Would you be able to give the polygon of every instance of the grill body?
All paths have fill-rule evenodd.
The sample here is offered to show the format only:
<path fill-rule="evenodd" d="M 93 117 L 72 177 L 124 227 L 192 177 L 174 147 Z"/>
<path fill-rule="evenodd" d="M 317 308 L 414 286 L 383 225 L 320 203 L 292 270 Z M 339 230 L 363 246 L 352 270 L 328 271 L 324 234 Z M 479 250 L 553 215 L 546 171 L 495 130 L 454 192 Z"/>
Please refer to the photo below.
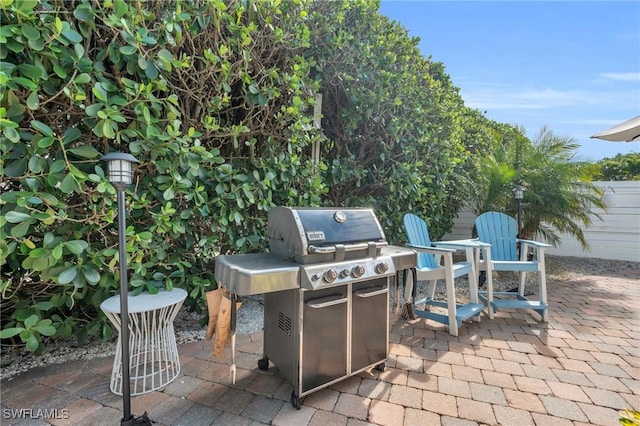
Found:
<path fill-rule="evenodd" d="M 384 369 L 388 354 L 389 337 L 389 287 L 397 269 L 415 267 L 417 257 L 414 251 L 399 247 L 388 246 L 381 226 L 372 210 L 361 208 L 305 208 L 273 207 L 269 213 L 267 229 L 270 253 L 217 257 L 215 275 L 218 283 L 241 295 L 264 293 L 264 357 L 258 363 L 260 369 L 267 369 L 271 361 L 293 385 L 291 403 L 299 409 L 301 397 L 371 368 Z"/>

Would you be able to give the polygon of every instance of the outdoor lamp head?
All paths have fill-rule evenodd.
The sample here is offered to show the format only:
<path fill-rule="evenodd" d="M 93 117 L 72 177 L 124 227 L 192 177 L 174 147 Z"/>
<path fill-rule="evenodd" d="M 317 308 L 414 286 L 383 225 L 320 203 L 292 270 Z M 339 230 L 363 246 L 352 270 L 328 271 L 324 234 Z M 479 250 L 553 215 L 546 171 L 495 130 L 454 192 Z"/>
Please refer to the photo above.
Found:
<path fill-rule="evenodd" d="M 522 200 L 525 189 L 525 187 L 519 185 L 514 188 L 515 198 L 519 200 Z"/>
<path fill-rule="evenodd" d="M 108 177 L 110 182 L 119 189 L 122 189 L 129 185 L 133 182 L 133 163 L 140 163 L 137 159 L 130 154 L 116 152 L 112 152 L 103 156 L 100 160 L 107 162 L 108 170 Z"/>

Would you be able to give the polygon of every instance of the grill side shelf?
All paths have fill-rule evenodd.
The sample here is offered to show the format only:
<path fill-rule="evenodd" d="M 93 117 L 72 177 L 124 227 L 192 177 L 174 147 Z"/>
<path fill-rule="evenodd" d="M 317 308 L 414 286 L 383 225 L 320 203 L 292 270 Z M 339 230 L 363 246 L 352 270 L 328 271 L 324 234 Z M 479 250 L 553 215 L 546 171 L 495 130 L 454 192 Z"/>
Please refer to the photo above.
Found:
<path fill-rule="evenodd" d="M 244 254 L 240 255 L 218 255 L 215 260 L 215 272 L 214 276 L 219 286 L 223 287 L 240 296 L 244 296 L 268 293 L 299 288 L 299 278 L 300 268 L 298 264 L 283 259 L 272 254 Z"/>
<path fill-rule="evenodd" d="M 383 247 L 380 254 L 390 256 L 394 264 L 396 270 L 398 271 L 406 269 L 415 268 L 417 265 L 417 252 L 409 248 L 402 246 L 388 245 L 390 246 Z"/>

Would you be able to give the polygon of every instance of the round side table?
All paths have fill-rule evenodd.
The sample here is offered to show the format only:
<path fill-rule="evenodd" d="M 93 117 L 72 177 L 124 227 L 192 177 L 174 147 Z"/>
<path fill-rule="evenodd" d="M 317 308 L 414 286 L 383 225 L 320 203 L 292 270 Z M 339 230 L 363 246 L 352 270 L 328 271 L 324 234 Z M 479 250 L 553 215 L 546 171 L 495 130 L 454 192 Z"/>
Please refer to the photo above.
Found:
<path fill-rule="evenodd" d="M 174 331 L 173 322 L 187 295 L 186 290 L 176 288 L 170 291 L 161 290 L 158 294 L 151 294 L 144 292 L 137 296 L 128 296 L 129 329 L 130 387 L 132 396 L 138 395 L 157 390 L 164 387 L 176 378 L 180 372 L 180 364 Z M 121 339 L 119 337 L 111 375 L 110 389 L 114 394 L 122 395 L 122 356 Z M 120 295 L 115 295 L 103 301 L 100 307 L 119 333 L 121 333 L 120 302 Z"/>

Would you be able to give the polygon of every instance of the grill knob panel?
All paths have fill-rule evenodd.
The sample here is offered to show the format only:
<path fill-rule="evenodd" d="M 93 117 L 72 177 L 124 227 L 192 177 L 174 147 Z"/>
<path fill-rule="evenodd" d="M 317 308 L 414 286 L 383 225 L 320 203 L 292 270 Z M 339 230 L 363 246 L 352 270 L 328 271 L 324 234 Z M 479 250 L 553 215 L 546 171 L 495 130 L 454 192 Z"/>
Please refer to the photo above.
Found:
<path fill-rule="evenodd" d="M 329 269 L 323 274 L 323 278 L 324 282 L 329 283 L 331 283 L 335 281 L 338 276 L 338 273 L 333 269 Z"/>
<path fill-rule="evenodd" d="M 358 278 L 364 275 L 365 271 L 365 268 L 361 265 L 356 265 L 358 266 L 354 266 L 351 271 L 351 274 L 353 278 Z"/>
<path fill-rule="evenodd" d="M 376 273 L 381 274 L 382 274 L 386 273 L 389 269 L 389 265 L 385 262 L 381 262 L 376 265 L 375 268 Z"/>

